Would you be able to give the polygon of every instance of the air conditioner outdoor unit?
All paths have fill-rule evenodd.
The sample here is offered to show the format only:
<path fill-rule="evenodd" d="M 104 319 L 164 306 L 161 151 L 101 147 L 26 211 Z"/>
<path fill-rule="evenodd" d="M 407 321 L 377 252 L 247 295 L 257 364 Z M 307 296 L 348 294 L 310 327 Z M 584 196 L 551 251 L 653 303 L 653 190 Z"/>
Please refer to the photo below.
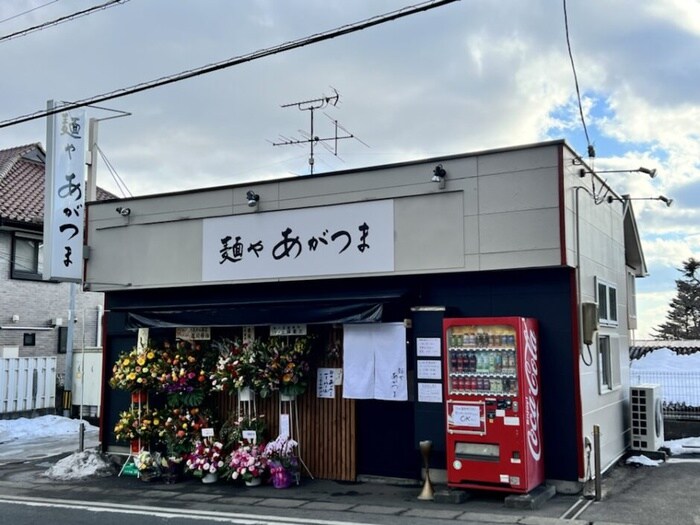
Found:
<path fill-rule="evenodd" d="M 664 426 L 662 405 L 663 401 L 661 385 L 645 384 L 630 387 L 632 448 L 634 450 L 653 452 L 658 451 L 664 441 Z"/>

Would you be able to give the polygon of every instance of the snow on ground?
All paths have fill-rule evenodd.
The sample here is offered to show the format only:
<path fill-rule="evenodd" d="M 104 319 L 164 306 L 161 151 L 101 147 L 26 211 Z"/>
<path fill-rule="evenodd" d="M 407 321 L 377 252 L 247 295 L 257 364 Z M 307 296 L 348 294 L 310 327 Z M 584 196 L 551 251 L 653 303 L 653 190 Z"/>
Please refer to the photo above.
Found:
<path fill-rule="evenodd" d="M 690 437 L 681 439 L 665 441 L 663 446 L 669 449 L 671 455 L 689 454 L 687 453 L 696 454 L 700 453 L 700 437 Z"/>
<path fill-rule="evenodd" d="M 660 460 L 655 460 L 647 457 L 643 455 L 636 456 L 632 456 L 626 459 L 626 464 L 632 464 L 644 466 L 650 466 L 657 467 L 664 461 Z"/>
<path fill-rule="evenodd" d="M 0 420 L 0 443 L 21 439 L 29 441 L 35 438 L 58 436 L 78 435 L 81 421 L 60 416 L 54 415 L 46 415 L 35 418 L 22 418 L 6 420 Z M 84 421 L 86 432 L 97 432 L 98 428 Z"/>
<path fill-rule="evenodd" d="M 86 450 L 82 452 L 77 452 L 60 460 L 48 469 L 43 475 L 49 478 L 56 480 L 73 480 L 96 476 L 97 477 L 102 477 L 114 475 L 114 468 L 107 457 L 93 450 Z"/>

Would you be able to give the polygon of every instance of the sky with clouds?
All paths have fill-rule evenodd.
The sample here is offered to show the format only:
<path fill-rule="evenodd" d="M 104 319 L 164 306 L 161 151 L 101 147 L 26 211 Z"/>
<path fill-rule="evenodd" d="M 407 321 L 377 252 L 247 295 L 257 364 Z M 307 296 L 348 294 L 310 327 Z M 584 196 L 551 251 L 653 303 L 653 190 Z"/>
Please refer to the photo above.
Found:
<path fill-rule="evenodd" d="M 338 158 L 320 148 L 316 155 L 316 173 L 565 138 L 583 157 L 587 144 L 580 118 L 566 41 L 562 0 L 463 0 L 362 31 L 101 104 L 132 115 L 99 123 L 100 150 L 134 195 L 308 174 L 308 149 L 300 146 L 271 146 L 283 136 L 300 138 L 309 127 L 309 113 L 281 105 L 340 92 L 339 104 L 316 113 L 315 135 L 331 137 L 334 119 L 363 142 L 348 139 L 338 142 Z M 608 181 L 618 193 L 641 197 L 669 196 L 675 200 L 670 208 L 655 200 L 633 202 L 650 276 L 637 281 L 640 327 L 635 336 L 643 338 L 664 320 L 682 261 L 700 254 L 700 0 L 568 0 L 567 7 L 570 37 L 590 140 L 596 147 L 596 169 L 657 168 L 658 176 L 653 180 L 639 173 L 610 174 Z M 48 99 L 74 101 L 246 54 L 403 8 L 421 0 L 131 0 L 70 22 L 0 42 L 3 98 L 0 122 L 43 109 Z M 0 4 L 0 37 L 100 4 L 107 0 L 3 0 Z M 0 129 L 0 148 L 45 141 L 45 121 L 38 120 Z M 98 185 L 122 195 L 103 159 L 99 159 Z M 87 118 L 108 118 L 116 113 L 89 108 Z"/>

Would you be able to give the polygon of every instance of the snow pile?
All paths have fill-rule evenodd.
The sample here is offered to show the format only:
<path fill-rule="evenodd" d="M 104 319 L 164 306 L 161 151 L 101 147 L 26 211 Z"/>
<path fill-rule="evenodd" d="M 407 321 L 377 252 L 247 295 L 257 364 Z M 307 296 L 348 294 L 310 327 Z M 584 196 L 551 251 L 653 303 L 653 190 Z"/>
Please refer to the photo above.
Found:
<path fill-rule="evenodd" d="M 0 420 L 0 442 L 5 442 L 15 440 L 21 438 L 25 440 L 29 440 L 33 438 L 63 435 L 78 435 L 81 421 L 54 415 L 46 415 L 35 418 L 23 418 L 7 420 Z M 86 433 L 92 431 L 96 432 L 98 428 L 84 421 Z"/>
<path fill-rule="evenodd" d="M 631 464 L 645 466 L 649 466 L 658 467 L 662 462 L 662 460 L 654 460 L 642 455 L 632 456 L 626 459 L 626 464 Z"/>
<path fill-rule="evenodd" d="M 691 437 L 675 440 L 669 440 L 664 442 L 664 447 L 669 449 L 670 455 L 676 455 L 692 453 L 700 453 L 700 437 Z"/>
<path fill-rule="evenodd" d="M 82 452 L 77 452 L 60 460 L 45 472 L 44 476 L 54 480 L 72 480 L 81 479 L 89 477 L 104 477 L 114 475 L 114 469 L 107 457 L 93 450 L 87 450 Z"/>

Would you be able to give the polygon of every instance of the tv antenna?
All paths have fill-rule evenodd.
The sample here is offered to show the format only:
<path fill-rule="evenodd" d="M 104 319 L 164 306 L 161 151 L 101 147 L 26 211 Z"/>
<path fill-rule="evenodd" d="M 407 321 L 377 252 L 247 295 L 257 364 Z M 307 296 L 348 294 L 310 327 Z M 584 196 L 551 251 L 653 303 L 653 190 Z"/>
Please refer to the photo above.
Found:
<path fill-rule="evenodd" d="M 314 174 L 314 149 L 318 144 L 338 158 L 337 150 L 339 140 L 354 138 L 367 147 L 369 146 L 353 134 L 346 129 L 328 114 L 324 112 L 327 118 L 333 122 L 334 126 L 334 135 L 331 137 L 320 137 L 314 134 L 314 111 L 325 108 L 329 106 L 337 106 L 340 96 L 338 92 L 335 88 L 331 88 L 335 94 L 328 96 L 324 95 L 319 98 L 290 103 L 281 105 L 282 108 L 295 107 L 301 111 L 309 111 L 310 115 L 310 130 L 308 133 L 302 130 L 297 130 L 303 138 L 287 137 L 279 134 L 280 142 L 272 142 L 272 146 L 284 146 L 309 144 L 310 148 L 310 153 L 308 161 L 310 168 L 310 174 Z M 339 129 L 340 130 L 347 135 L 339 135 Z M 333 147 L 326 143 L 333 141 Z"/>

